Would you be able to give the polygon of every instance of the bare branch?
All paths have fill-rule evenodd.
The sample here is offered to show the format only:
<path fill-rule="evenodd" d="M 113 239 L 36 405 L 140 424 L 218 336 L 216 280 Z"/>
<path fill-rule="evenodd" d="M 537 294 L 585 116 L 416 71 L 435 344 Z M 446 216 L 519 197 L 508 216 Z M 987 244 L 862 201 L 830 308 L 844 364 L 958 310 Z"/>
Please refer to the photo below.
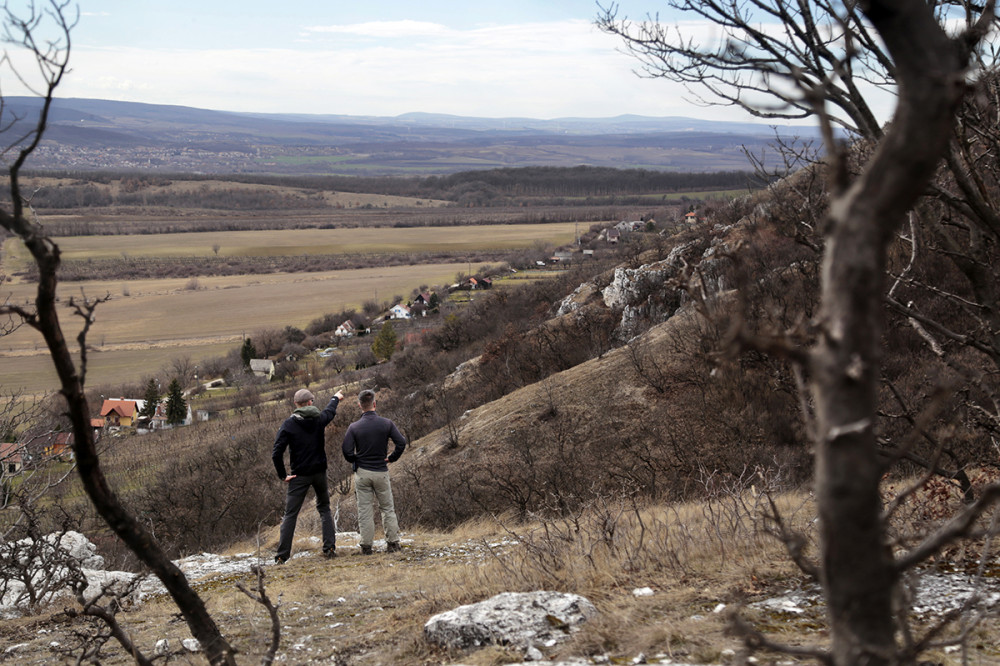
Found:
<path fill-rule="evenodd" d="M 777 506 L 772 497 L 768 492 L 767 498 L 771 511 L 764 516 L 765 520 L 768 524 L 768 530 L 783 542 L 790 557 L 800 570 L 815 581 L 820 581 L 820 570 L 817 564 L 805 556 L 805 548 L 807 544 L 807 540 L 804 535 L 789 528 L 785 523 Z"/>
<path fill-rule="evenodd" d="M 962 512 L 940 527 L 937 531 L 916 547 L 896 560 L 895 567 L 897 571 L 905 571 L 918 565 L 940 552 L 942 548 L 958 539 L 969 535 L 977 520 L 1000 499 L 1000 484 L 991 484 L 985 488 L 977 501 L 970 505 Z"/>
<path fill-rule="evenodd" d="M 271 622 L 271 641 L 267 651 L 261 660 L 262 666 L 270 666 L 273 662 L 280 643 L 281 629 L 278 607 L 271 601 L 266 592 L 264 581 L 264 571 L 262 565 L 252 567 L 257 579 L 257 588 L 251 592 L 241 582 L 236 585 L 237 589 L 254 601 L 262 605 L 268 612 Z"/>
<path fill-rule="evenodd" d="M 814 659 L 828 666 L 833 666 L 835 662 L 830 653 L 816 648 L 810 648 L 777 643 L 770 640 L 761 632 L 740 616 L 739 612 L 731 612 L 728 618 L 731 632 L 742 638 L 745 645 L 752 650 L 769 650 L 777 653 Z"/>

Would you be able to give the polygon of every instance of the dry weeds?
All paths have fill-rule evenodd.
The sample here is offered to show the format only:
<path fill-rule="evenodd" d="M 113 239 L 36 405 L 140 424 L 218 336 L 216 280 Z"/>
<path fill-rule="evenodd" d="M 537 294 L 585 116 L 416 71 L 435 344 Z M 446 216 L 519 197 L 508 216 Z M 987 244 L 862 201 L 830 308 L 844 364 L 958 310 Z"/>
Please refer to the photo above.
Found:
<path fill-rule="evenodd" d="M 507 591 L 558 590 L 586 595 L 601 613 L 565 643 L 545 650 L 547 659 L 592 658 L 608 663 L 634 663 L 641 656 L 694 664 L 734 663 L 744 648 L 729 629 L 730 614 L 738 613 L 775 642 L 803 646 L 822 645 L 827 638 L 821 607 L 796 615 L 748 605 L 808 586 L 808 581 L 789 561 L 780 542 L 765 533 L 768 480 L 749 474 L 744 480 L 715 490 L 705 502 L 641 507 L 626 496 L 596 502 L 576 514 L 515 526 L 506 518 L 483 518 L 448 532 L 404 533 L 401 553 L 360 555 L 356 532 L 338 535 L 339 558 L 325 561 L 319 554 L 319 539 L 310 520 L 301 525 L 293 558 L 287 565 L 266 567 L 268 595 L 279 604 L 282 630 L 279 664 L 329 663 L 374 666 L 464 663 L 473 666 L 490 666 L 521 661 L 525 655 L 500 645 L 466 652 L 438 648 L 424 641 L 422 627 L 431 615 Z M 224 631 L 241 653 L 241 663 L 257 663 L 267 647 L 269 620 L 265 610 L 235 590 L 235 584 L 255 585 L 251 574 L 231 574 L 199 581 L 198 586 Z M 51 614 L 6 622 L 0 628 L 11 657 L 24 664 L 54 663 L 53 642 L 67 646 L 73 625 L 53 608 Z M 175 649 L 188 634 L 169 600 L 160 597 L 119 616 L 142 648 L 150 652 L 158 639 L 167 638 Z M 811 538 L 813 507 L 809 493 L 782 493 L 775 501 L 787 525 Z M 970 664 L 996 663 L 997 620 L 994 616 L 972 634 Z M 276 544 L 277 528 L 264 529 L 257 543 L 241 544 L 228 552 L 257 551 L 268 562 Z M 131 663 L 116 646 L 108 646 L 103 664 Z M 932 656 L 937 664 L 961 664 L 958 654 L 937 649 Z M 791 657 L 758 652 L 758 663 L 795 663 Z M 200 663 L 196 656 L 181 656 L 178 663 Z"/>
<path fill-rule="evenodd" d="M 339 558 L 329 561 L 320 557 L 318 536 L 300 528 L 294 558 L 284 566 L 267 566 L 267 591 L 281 605 L 282 643 L 279 654 L 284 663 L 407 664 L 465 663 L 482 665 L 508 663 L 524 656 L 497 646 L 466 654 L 430 646 L 423 640 L 422 627 L 431 615 L 505 591 L 552 589 L 577 592 L 592 599 L 603 615 L 550 655 L 633 657 L 641 653 L 704 663 L 718 661 L 723 650 L 738 648 L 736 640 L 725 635 L 725 615 L 714 611 L 720 603 L 729 604 L 765 593 L 761 580 L 791 575 L 775 544 L 734 534 L 720 541 L 702 505 L 639 508 L 622 499 L 561 520 L 507 528 L 503 520 L 483 519 L 447 533 L 404 533 L 402 553 L 360 556 L 355 534 L 340 534 L 338 541 Z M 256 663 L 267 645 L 268 614 L 234 589 L 237 581 L 252 587 L 252 575 L 239 573 L 199 582 L 199 587 L 230 640 L 242 651 L 244 663 Z M 25 644 L 15 650 L 20 663 L 46 663 L 54 657 L 47 646 L 54 641 L 66 645 L 70 623 L 55 614 L 5 624 L 3 633 L 8 644 Z M 176 647 L 188 633 L 167 599 L 155 599 L 121 617 L 140 645 L 150 652 L 156 641 L 165 637 Z M 269 559 L 277 541 L 273 527 L 261 535 L 261 558 Z M 107 664 L 129 663 L 116 647 L 108 647 Z M 655 591 L 651 597 L 636 596 L 632 591 L 645 586 Z M 245 550 L 257 549 L 256 544 L 243 544 Z"/>

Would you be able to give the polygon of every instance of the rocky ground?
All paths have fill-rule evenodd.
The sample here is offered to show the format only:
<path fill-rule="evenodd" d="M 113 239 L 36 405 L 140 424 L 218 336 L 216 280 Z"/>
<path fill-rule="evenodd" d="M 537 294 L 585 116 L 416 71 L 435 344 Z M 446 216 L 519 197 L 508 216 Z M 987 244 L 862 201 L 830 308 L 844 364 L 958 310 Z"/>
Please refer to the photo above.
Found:
<path fill-rule="evenodd" d="M 520 595 L 496 593 L 518 587 L 506 571 L 519 560 L 506 557 L 521 547 L 513 534 L 481 534 L 456 540 L 454 535 L 405 535 L 400 553 L 361 556 L 356 532 L 338 534 L 338 559 L 321 558 L 319 538 L 304 535 L 289 563 L 275 566 L 268 551 L 194 555 L 177 562 L 203 595 L 228 639 L 240 650 L 240 663 L 258 663 L 270 638 L 268 613 L 235 590 L 237 582 L 252 588 L 255 583 L 254 567 L 263 564 L 268 595 L 280 607 L 281 643 L 276 662 L 291 664 L 442 664 L 478 666 L 529 662 L 541 666 L 581 666 L 585 664 L 794 664 L 783 656 L 745 655 L 738 640 L 725 634 L 727 614 L 735 608 L 728 593 L 683 579 L 649 578 L 644 584 L 597 592 L 593 601 L 572 595 L 516 590 Z M 40 614 L 0 621 L 0 663 L 23 664 L 77 663 L 92 626 L 61 611 L 73 601 L 64 596 Z M 133 604 L 117 615 L 141 649 L 160 663 L 204 663 L 185 626 L 157 580 L 144 580 Z M 823 643 L 823 601 L 816 587 L 786 579 L 793 587 L 762 586 L 741 613 L 778 640 L 798 644 Z M 928 624 L 958 609 L 969 621 L 995 621 L 1000 602 L 1000 585 L 995 577 L 944 571 L 923 574 L 913 593 L 914 616 Z M 97 657 L 100 664 L 134 663 L 111 641 Z M 973 644 L 973 664 L 1000 663 L 995 647 Z M 961 663 L 963 655 L 958 646 L 941 648 L 942 663 Z M 431 626 L 446 628 L 435 638 Z"/>

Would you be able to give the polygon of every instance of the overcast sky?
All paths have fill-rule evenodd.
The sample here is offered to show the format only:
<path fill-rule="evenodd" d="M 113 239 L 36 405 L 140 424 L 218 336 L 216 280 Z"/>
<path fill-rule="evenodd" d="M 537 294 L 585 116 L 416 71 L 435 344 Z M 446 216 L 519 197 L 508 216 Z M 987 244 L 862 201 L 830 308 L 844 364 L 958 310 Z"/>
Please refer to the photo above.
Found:
<path fill-rule="evenodd" d="M 598 8 L 593 0 L 421 0 L 196 0 L 79 0 L 81 15 L 73 34 L 72 71 L 56 96 L 113 99 L 237 111 L 318 113 L 393 116 L 411 111 L 490 117 L 607 117 L 630 113 L 651 116 L 684 116 L 732 120 L 751 120 L 731 109 L 701 108 L 684 101 L 685 92 L 667 81 L 639 78 L 634 72 L 637 62 L 619 51 L 620 42 L 593 27 Z M 636 19 L 663 8 L 656 0 L 624 0 L 623 11 Z"/>

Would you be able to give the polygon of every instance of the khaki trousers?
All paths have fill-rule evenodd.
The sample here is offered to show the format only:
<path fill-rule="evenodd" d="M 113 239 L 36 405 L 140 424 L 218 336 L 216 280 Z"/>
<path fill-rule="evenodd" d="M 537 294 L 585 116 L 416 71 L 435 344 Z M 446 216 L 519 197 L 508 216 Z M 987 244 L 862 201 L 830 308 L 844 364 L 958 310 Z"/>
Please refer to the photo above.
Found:
<path fill-rule="evenodd" d="M 380 472 L 368 470 L 359 467 L 355 473 L 355 486 L 358 511 L 359 530 L 361 537 L 361 545 L 371 546 L 374 539 L 374 511 L 376 500 L 381 513 L 382 525 L 385 532 L 386 542 L 399 542 L 397 517 L 395 513 L 390 481 L 389 472 Z"/>

